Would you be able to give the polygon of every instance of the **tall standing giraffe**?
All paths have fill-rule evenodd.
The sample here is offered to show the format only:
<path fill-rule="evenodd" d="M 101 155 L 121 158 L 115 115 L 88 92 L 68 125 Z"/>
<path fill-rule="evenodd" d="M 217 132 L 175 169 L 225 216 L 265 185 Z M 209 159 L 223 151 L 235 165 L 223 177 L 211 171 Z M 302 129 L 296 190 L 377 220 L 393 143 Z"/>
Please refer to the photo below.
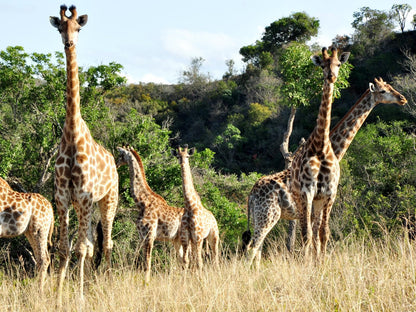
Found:
<path fill-rule="evenodd" d="M 60 300 L 70 252 L 68 239 L 69 207 L 72 201 L 79 221 L 78 238 L 75 250 L 79 256 L 80 292 L 80 297 L 83 301 L 84 262 L 86 258 L 91 259 L 93 255 L 93 239 L 91 231 L 91 221 L 94 201 L 99 203 L 103 233 L 103 248 L 107 263 L 110 267 L 111 253 L 113 242 L 111 238 L 112 226 L 118 203 L 118 175 L 114 159 L 111 153 L 94 141 L 88 127 L 82 118 L 80 110 L 80 89 L 76 56 L 76 45 L 79 31 L 87 22 L 87 15 L 78 16 L 75 6 L 70 7 L 71 16 L 66 16 L 67 7 L 63 4 L 60 8 L 60 17 L 50 17 L 50 23 L 60 31 L 65 49 L 67 74 L 66 109 L 66 116 L 61 140 L 55 166 L 55 200 L 60 223 L 60 261 L 58 287 L 58 295 Z"/>
<path fill-rule="evenodd" d="M 254 231 L 253 239 L 247 238 L 244 243 L 249 245 L 245 248 L 257 249 L 260 245 L 259 251 L 255 254 L 257 260 L 256 265 L 257 267 L 260 260 L 261 250 L 261 246 L 266 236 L 275 225 L 279 219 L 296 220 L 298 217 L 296 207 L 291 193 L 289 187 L 291 177 L 290 170 L 287 169 L 278 173 L 263 177 L 257 181 L 250 192 L 248 204 L 248 219 L 252 215 Z M 403 95 L 402 95 L 380 78 L 374 80 L 374 84 L 369 82 L 369 88 L 351 108 L 330 132 L 330 138 L 334 152 L 340 162 L 356 134 L 374 107 L 380 103 L 387 104 L 397 103 L 403 106 L 407 101 Z M 248 230 L 244 236 L 251 236 Z"/>
<path fill-rule="evenodd" d="M 218 266 L 218 256 L 219 232 L 217 222 L 213 214 L 203 206 L 200 198 L 194 187 L 189 161 L 189 157 L 193 155 L 195 149 L 188 150 L 187 146 L 180 148 L 171 152 L 178 158 L 181 167 L 182 181 L 185 206 L 185 211 L 182 218 L 181 229 L 181 241 L 183 248 L 183 260 L 186 268 L 189 263 L 189 244 L 191 244 L 191 251 L 196 262 L 197 268 L 202 268 L 203 264 L 202 255 L 202 247 L 204 239 L 207 239 L 210 246 L 214 263 Z"/>
<path fill-rule="evenodd" d="M 172 241 L 179 260 L 183 255 L 180 237 L 180 227 L 184 209 L 170 206 L 162 197 L 154 192 L 149 186 L 146 180 L 143 164 L 139 155 L 132 147 L 117 147 L 120 155 L 116 166 L 128 165 L 129 169 L 131 194 L 139 211 L 139 215 L 136 224 L 140 236 L 143 242 L 145 257 L 145 282 L 148 283 L 150 279 L 151 263 L 151 257 L 154 241 Z"/>
<path fill-rule="evenodd" d="M 54 225 L 54 218 L 52 205 L 48 200 L 41 195 L 36 193 L 22 193 L 14 191 L 4 179 L 0 178 L 0 237 L 6 237 L 6 238 L 18 236 L 24 234 L 27 238 L 34 252 L 37 270 L 39 274 L 39 284 L 41 292 L 43 291 L 44 283 L 50 261 L 48 246 L 52 245 L 51 239 Z"/>
<path fill-rule="evenodd" d="M 329 136 L 330 131 L 331 113 L 333 97 L 334 84 L 338 76 L 340 66 L 348 60 L 349 54 L 347 51 L 341 54 L 340 59 L 338 59 L 337 50 L 332 47 L 332 56 L 329 55 L 326 48 L 322 48 L 322 58 L 316 55 L 312 57 L 314 64 L 323 68 L 324 81 L 322 97 L 317 120 L 317 124 L 301 150 L 301 152 L 296 154 L 293 160 L 292 169 L 291 190 L 298 210 L 302 233 L 305 255 L 308 256 L 311 242 L 313 242 L 315 257 L 319 259 L 319 253 L 325 254 L 326 250 L 326 245 L 329 238 L 329 214 L 336 197 L 340 173 L 338 160 L 335 156 Z"/>
<path fill-rule="evenodd" d="M 248 235 L 243 236 L 243 242 L 250 244 L 247 246 L 250 253 L 248 259 L 251 264 L 255 257 L 257 268 L 260 261 L 262 244 L 266 235 L 281 217 L 288 219 L 300 218 L 303 231 L 305 254 L 308 255 L 310 243 L 312 236 L 311 221 L 312 203 L 318 208 L 314 210 L 314 239 L 317 238 L 322 219 L 325 221 L 326 216 L 335 199 L 339 177 L 339 164 L 333 153 L 329 137 L 329 132 L 334 84 L 338 76 L 340 66 L 348 60 L 349 52 L 341 53 L 339 60 L 337 50 L 333 47 L 331 57 L 326 48 L 322 48 L 322 58 L 316 55 L 311 58 L 314 64 L 322 68 L 324 80 L 322 98 L 317 120 L 317 124 L 306 142 L 298 149 L 293 158 L 291 169 L 275 174 L 271 180 L 262 180 L 254 186 L 254 190 L 260 190 L 259 194 L 251 192 L 248 201 L 248 212 L 252 207 L 256 207 L 263 203 L 262 198 L 271 190 L 275 188 L 280 190 L 278 194 L 272 192 L 273 197 L 270 203 L 272 207 L 271 211 L 265 210 L 273 214 L 267 215 L 260 213 L 258 217 L 254 219 L 255 230 L 253 238 L 249 241 Z M 321 231 L 324 238 L 326 228 Z M 315 239 L 314 244 L 317 250 L 318 244 Z M 267 225 L 266 229 L 261 228 L 263 224 Z M 269 218 L 273 222 L 267 222 Z M 282 216 L 282 209 L 285 214 Z"/>

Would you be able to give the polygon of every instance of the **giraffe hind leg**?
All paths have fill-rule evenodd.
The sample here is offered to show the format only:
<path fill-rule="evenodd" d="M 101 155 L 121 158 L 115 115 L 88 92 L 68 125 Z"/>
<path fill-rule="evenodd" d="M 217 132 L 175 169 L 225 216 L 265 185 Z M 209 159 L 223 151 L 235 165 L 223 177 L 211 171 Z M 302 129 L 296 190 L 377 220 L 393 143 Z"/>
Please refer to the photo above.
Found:
<path fill-rule="evenodd" d="M 111 256 L 113 245 L 112 237 L 111 236 L 113 224 L 117 208 L 118 202 L 118 186 L 114 186 L 111 190 L 103 199 L 98 202 L 99 207 L 101 216 L 101 220 L 103 237 L 103 246 L 102 246 L 107 265 L 109 269 L 111 266 Z"/>

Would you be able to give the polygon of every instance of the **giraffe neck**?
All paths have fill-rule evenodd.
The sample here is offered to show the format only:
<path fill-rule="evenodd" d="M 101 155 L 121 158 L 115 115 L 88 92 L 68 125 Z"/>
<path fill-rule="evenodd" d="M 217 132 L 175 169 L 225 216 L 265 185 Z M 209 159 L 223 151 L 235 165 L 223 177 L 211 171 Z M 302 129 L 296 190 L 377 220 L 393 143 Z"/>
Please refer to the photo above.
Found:
<path fill-rule="evenodd" d="M 333 150 L 338 160 L 341 160 L 351 143 L 358 131 L 361 127 L 368 116 L 376 104 L 368 89 L 363 95 L 356 103 L 336 125 L 330 132 L 330 139 L 332 144 Z"/>
<path fill-rule="evenodd" d="M 323 150 L 325 146 L 330 146 L 330 142 L 329 138 L 331 117 L 332 102 L 332 98 L 334 89 L 334 83 L 328 83 L 325 81 L 324 83 L 322 97 L 318 115 L 317 124 L 314 130 L 313 140 L 317 151 Z"/>
<path fill-rule="evenodd" d="M 67 89 L 66 94 L 67 98 L 66 115 L 66 126 L 73 128 L 77 125 L 81 118 L 80 107 L 80 91 L 77 60 L 75 46 L 73 46 L 65 49 L 66 58 L 67 80 Z"/>
<path fill-rule="evenodd" d="M 189 161 L 186 157 L 181 163 L 181 168 L 183 183 L 183 190 L 185 202 L 185 207 L 189 208 L 187 209 L 193 208 L 190 204 L 196 203 L 199 205 L 201 204 L 199 196 L 196 191 L 194 187 L 191 170 L 190 169 Z"/>
<path fill-rule="evenodd" d="M 140 197 L 145 194 L 146 195 L 153 193 L 148 184 L 146 178 L 142 161 L 138 154 L 135 151 L 130 153 L 132 157 L 128 164 L 129 168 L 130 182 L 131 192 L 135 200 L 138 201 Z"/>

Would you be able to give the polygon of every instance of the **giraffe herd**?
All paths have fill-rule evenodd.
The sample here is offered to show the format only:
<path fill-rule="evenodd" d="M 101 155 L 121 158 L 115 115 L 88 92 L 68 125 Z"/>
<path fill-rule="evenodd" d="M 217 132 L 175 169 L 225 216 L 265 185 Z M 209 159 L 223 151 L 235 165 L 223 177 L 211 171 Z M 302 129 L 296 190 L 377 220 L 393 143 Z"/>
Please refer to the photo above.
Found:
<path fill-rule="evenodd" d="M 68 237 L 69 219 L 69 208 L 72 203 L 79 222 L 77 243 L 75 249 L 79 262 L 80 299 L 83 294 L 85 264 L 92 258 L 94 245 L 91 224 L 94 202 L 98 203 L 102 223 L 104 253 L 107 266 L 111 267 L 111 253 L 113 245 L 111 234 L 118 203 L 118 166 L 127 165 L 129 169 L 131 193 L 139 214 L 136 224 L 144 252 L 145 283 L 149 282 L 151 271 L 151 257 L 154 241 L 172 241 L 179 260 L 185 269 L 191 264 L 200 270 L 203 266 L 202 247 L 204 240 L 210 248 L 212 263 L 219 265 L 219 229 L 214 215 L 204 207 L 194 186 L 189 160 L 195 150 L 186 146 L 173 150 L 172 154 L 178 158 L 181 169 L 184 204 L 184 208 L 172 207 L 149 187 L 140 155 L 131 147 L 117 147 L 119 155 L 117 165 L 112 154 L 94 140 L 80 112 L 80 92 L 76 48 L 79 30 L 87 24 L 87 15 L 78 16 L 75 6 L 69 7 L 70 16 L 66 15 L 68 8 L 63 4 L 60 8 L 60 17 L 50 17 L 50 23 L 60 32 L 66 56 L 67 84 L 66 97 L 66 116 L 55 166 L 55 203 L 59 221 L 59 243 L 58 300 L 61 300 L 63 287 L 70 256 L 70 245 Z M 243 234 L 243 242 L 249 264 L 256 259 L 255 266 L 259 269 L 262 247 L 265 237 L 280 219 L 300 220 L 304 255 L 311 258 L 311 247 L 315 259 L 320 259 L 325 255 L 329 234 L 329 215 L 335 199 L 340 175 L 339 163 L 358 131 L 373 108 L 379 103 L 404 105 L 407 101 L 403 96 L 380 78 L 369 84 L 369 88 L 330 132 L 330 124 L 333 90 L 340 66 L 348 60 L 349 54 L 345 52 L 338 56 L 338 51 L 333 47 L 331 53 L 324 47 L 321 57 L 313 56 L 312 61 L 323 70 L 323 93 L 316 126 L 309 137 L 295 152 L 291 166 L 278 173 L 260 178 L 253 187 L 248 197 L 248 228 L 251 216 L 254 229 L 252 238 L 249 230 Z M 10 237 L 25 234 L 33 249 L 39 276 L 40 289 L 42 290 L 49 263 L 48 247 L 51 243 L 54 221 L 52 204 L 39 194 L 14 192 L 6 181 L 0 178 L 0 237 Z"/>

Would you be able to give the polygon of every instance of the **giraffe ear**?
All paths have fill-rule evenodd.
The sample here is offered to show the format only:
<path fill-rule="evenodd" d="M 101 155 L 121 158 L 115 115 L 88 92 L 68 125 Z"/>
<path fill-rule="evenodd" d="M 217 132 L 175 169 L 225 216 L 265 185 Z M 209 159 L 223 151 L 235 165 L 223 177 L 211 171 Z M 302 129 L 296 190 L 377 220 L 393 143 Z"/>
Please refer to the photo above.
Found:
<path fill-rule="evenodd" d="M 311 55 L 311 59 L 314 65 L 321 67 L 323 66 L 323 62 L 321 57 L 317 55 L 313 55 L 312 57 Z"/>
<path fill-rule="evenodd" d="M 176 149 L 171 149 L 171 152 L 172 156 L 177 157 L 178 156 L 177 151 Z"/>
<path fill-rule="evenodd" d="M 369 88 L 370 92 L 375 92 L 376 91 L 375 88 L 374 84 L 370 82 L 369 84 Z"/>
<path fill-rule="evenodd" d="M 54 17 L 50 16 L 49 20 L 52 26 L 56 28 L 58 28 L 60 25 L 60 19 L 58 17 Z"/>
<path fill-rule="evenodd" d="M 339 60 L 341 63 L 341 64 L 345 63 L 348 59 L 350 55 L 350 52 L 343 52 L 340 57 Z"/>
<path fill-rule="evenodd" d="M 195 153 L 195 149 L 193 146 L 191 149 L 190 148 L 188 153 L 190 157 L 191 156 Z"/>
<path fill-rule="evenodd" d="M 77 20 L 78 24 L 82 27 L 85 26 L 88 20 L 88 15 L 82 15 L 78 17 Z"/>

